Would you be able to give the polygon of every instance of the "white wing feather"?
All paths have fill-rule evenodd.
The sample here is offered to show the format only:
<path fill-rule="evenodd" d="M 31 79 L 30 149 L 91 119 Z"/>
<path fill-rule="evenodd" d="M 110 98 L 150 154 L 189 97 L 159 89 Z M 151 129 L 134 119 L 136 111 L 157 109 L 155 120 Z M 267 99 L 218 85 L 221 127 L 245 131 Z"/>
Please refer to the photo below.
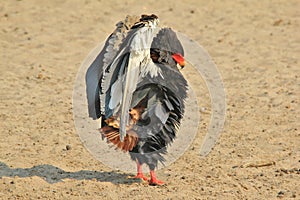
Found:
<path fill-rule="evenodd" d="M 155 20 L 153 23 L 149 23 L 149 26 L 142 27 L 136 32 L 132 38 L 130 45 L 130 53 L 125 82 L 123 86 L 123 95 L 121 107 L 120 126 L 120 139 L 122 142 L 126 134 L 126 125 L 128 125 L 129 113 L 133 92 L 135 91 L 138 82 L 142 71 L 149 71 L 148 65 L 152 62 L 150 55 L 150 50 L 153 39 L 157 34 L 160 28 L 156 27 L 157 23 Z"/>

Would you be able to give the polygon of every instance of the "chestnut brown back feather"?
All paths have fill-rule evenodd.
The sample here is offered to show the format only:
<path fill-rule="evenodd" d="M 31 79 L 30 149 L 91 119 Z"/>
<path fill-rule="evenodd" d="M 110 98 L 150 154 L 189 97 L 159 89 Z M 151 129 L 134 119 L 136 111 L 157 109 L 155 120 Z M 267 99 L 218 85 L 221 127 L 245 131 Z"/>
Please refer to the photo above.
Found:
<path fill-rule="evenodd" d="M 123 142 L 120 141 L 120 139 L 119 130 L 110 126 L 106 126 L 102 128 L 101 127 L 100 132 L 107 138 L 107 142 L 115 145 L 117 149 L 119 149 L 125 152 L 131 151 L 136 145 L 138 140 L 138 135 L 132 130 L 127 131 L 127 135 L 125 137 Z"/>

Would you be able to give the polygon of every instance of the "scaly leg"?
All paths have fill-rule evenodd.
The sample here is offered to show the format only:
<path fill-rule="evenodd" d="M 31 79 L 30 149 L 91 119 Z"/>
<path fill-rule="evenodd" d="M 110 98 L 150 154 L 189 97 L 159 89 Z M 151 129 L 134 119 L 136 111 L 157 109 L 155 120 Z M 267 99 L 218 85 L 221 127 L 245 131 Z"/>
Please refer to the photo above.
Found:
<path fill-rule="evenodd" d="M 149 184 L 154 186 L 159 185 L 164 185 L 164 182 L 160 180 L 157 179 L 155 174 L 154 170 L 150 170 L 150 177 L 151 177 L 149 181 Z"/>
<path fill-rule="evenodd" d="M 137 161 L 139 160 L 136 160 L 137 166 L 137 175 L 133 178 L 139 178 L 145 180 L 145 181 L 149 179 L 143 174 L 142 169 L 142 165 Z"/>

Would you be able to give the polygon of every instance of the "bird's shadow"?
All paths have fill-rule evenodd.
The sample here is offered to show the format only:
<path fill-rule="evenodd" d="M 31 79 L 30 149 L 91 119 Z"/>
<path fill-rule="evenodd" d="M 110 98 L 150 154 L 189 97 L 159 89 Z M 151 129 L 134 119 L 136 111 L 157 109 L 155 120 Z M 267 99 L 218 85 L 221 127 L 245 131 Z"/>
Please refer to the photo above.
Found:
<path fill-rule="evenodd" d="M 96 180 L 102 182 L 110 182 L 114 184 L 130 184 L 140 182 L 142 180 L 128 177 L 133 175 L 131 174 L 121 173 L 114 171 L 109 172 L 99 171 L 82 170 L 74 172 L 65 171 L 57 167 L 47 164 L 40 165 L 34 166 L 30 168 L 11 168 L 4 163 L 0 161 L 0 180 L 4 177 L 16 177 L 14 176 L 23 177 L 31 177 L 36 176 L 40 177 L 49 183 L 55 183 L 63 181 L 63 179 L 89 180 Z"/>

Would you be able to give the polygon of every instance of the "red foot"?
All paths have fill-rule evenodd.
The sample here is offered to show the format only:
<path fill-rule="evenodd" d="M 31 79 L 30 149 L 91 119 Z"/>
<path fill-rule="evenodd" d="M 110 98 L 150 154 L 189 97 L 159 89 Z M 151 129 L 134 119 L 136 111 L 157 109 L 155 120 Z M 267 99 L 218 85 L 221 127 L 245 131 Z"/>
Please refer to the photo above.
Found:
<path fill-rule="evenodd" d="M 143 173 L 137 173 L 136 177 L 135 175 L 134 178 L 138 178 L 142 179 L 146 181 L 149 179 L 145 176 L 144 175 Z"/>
<path fill-rule="evenodd" d="M 151 178 L 149 182 L 149 185 L 155 186 L 160 185 L 164 185 L 164 182 L 157 179 L 155 174 L 154 170 L 150 170 L 150 176 Z"/>
<path fill-rule="evenodd" d="M 154 186 L 158 186 L 166 184 L 162 181 L 157 179 L 152 179 L 149 181 L 149 185 Z"/>

